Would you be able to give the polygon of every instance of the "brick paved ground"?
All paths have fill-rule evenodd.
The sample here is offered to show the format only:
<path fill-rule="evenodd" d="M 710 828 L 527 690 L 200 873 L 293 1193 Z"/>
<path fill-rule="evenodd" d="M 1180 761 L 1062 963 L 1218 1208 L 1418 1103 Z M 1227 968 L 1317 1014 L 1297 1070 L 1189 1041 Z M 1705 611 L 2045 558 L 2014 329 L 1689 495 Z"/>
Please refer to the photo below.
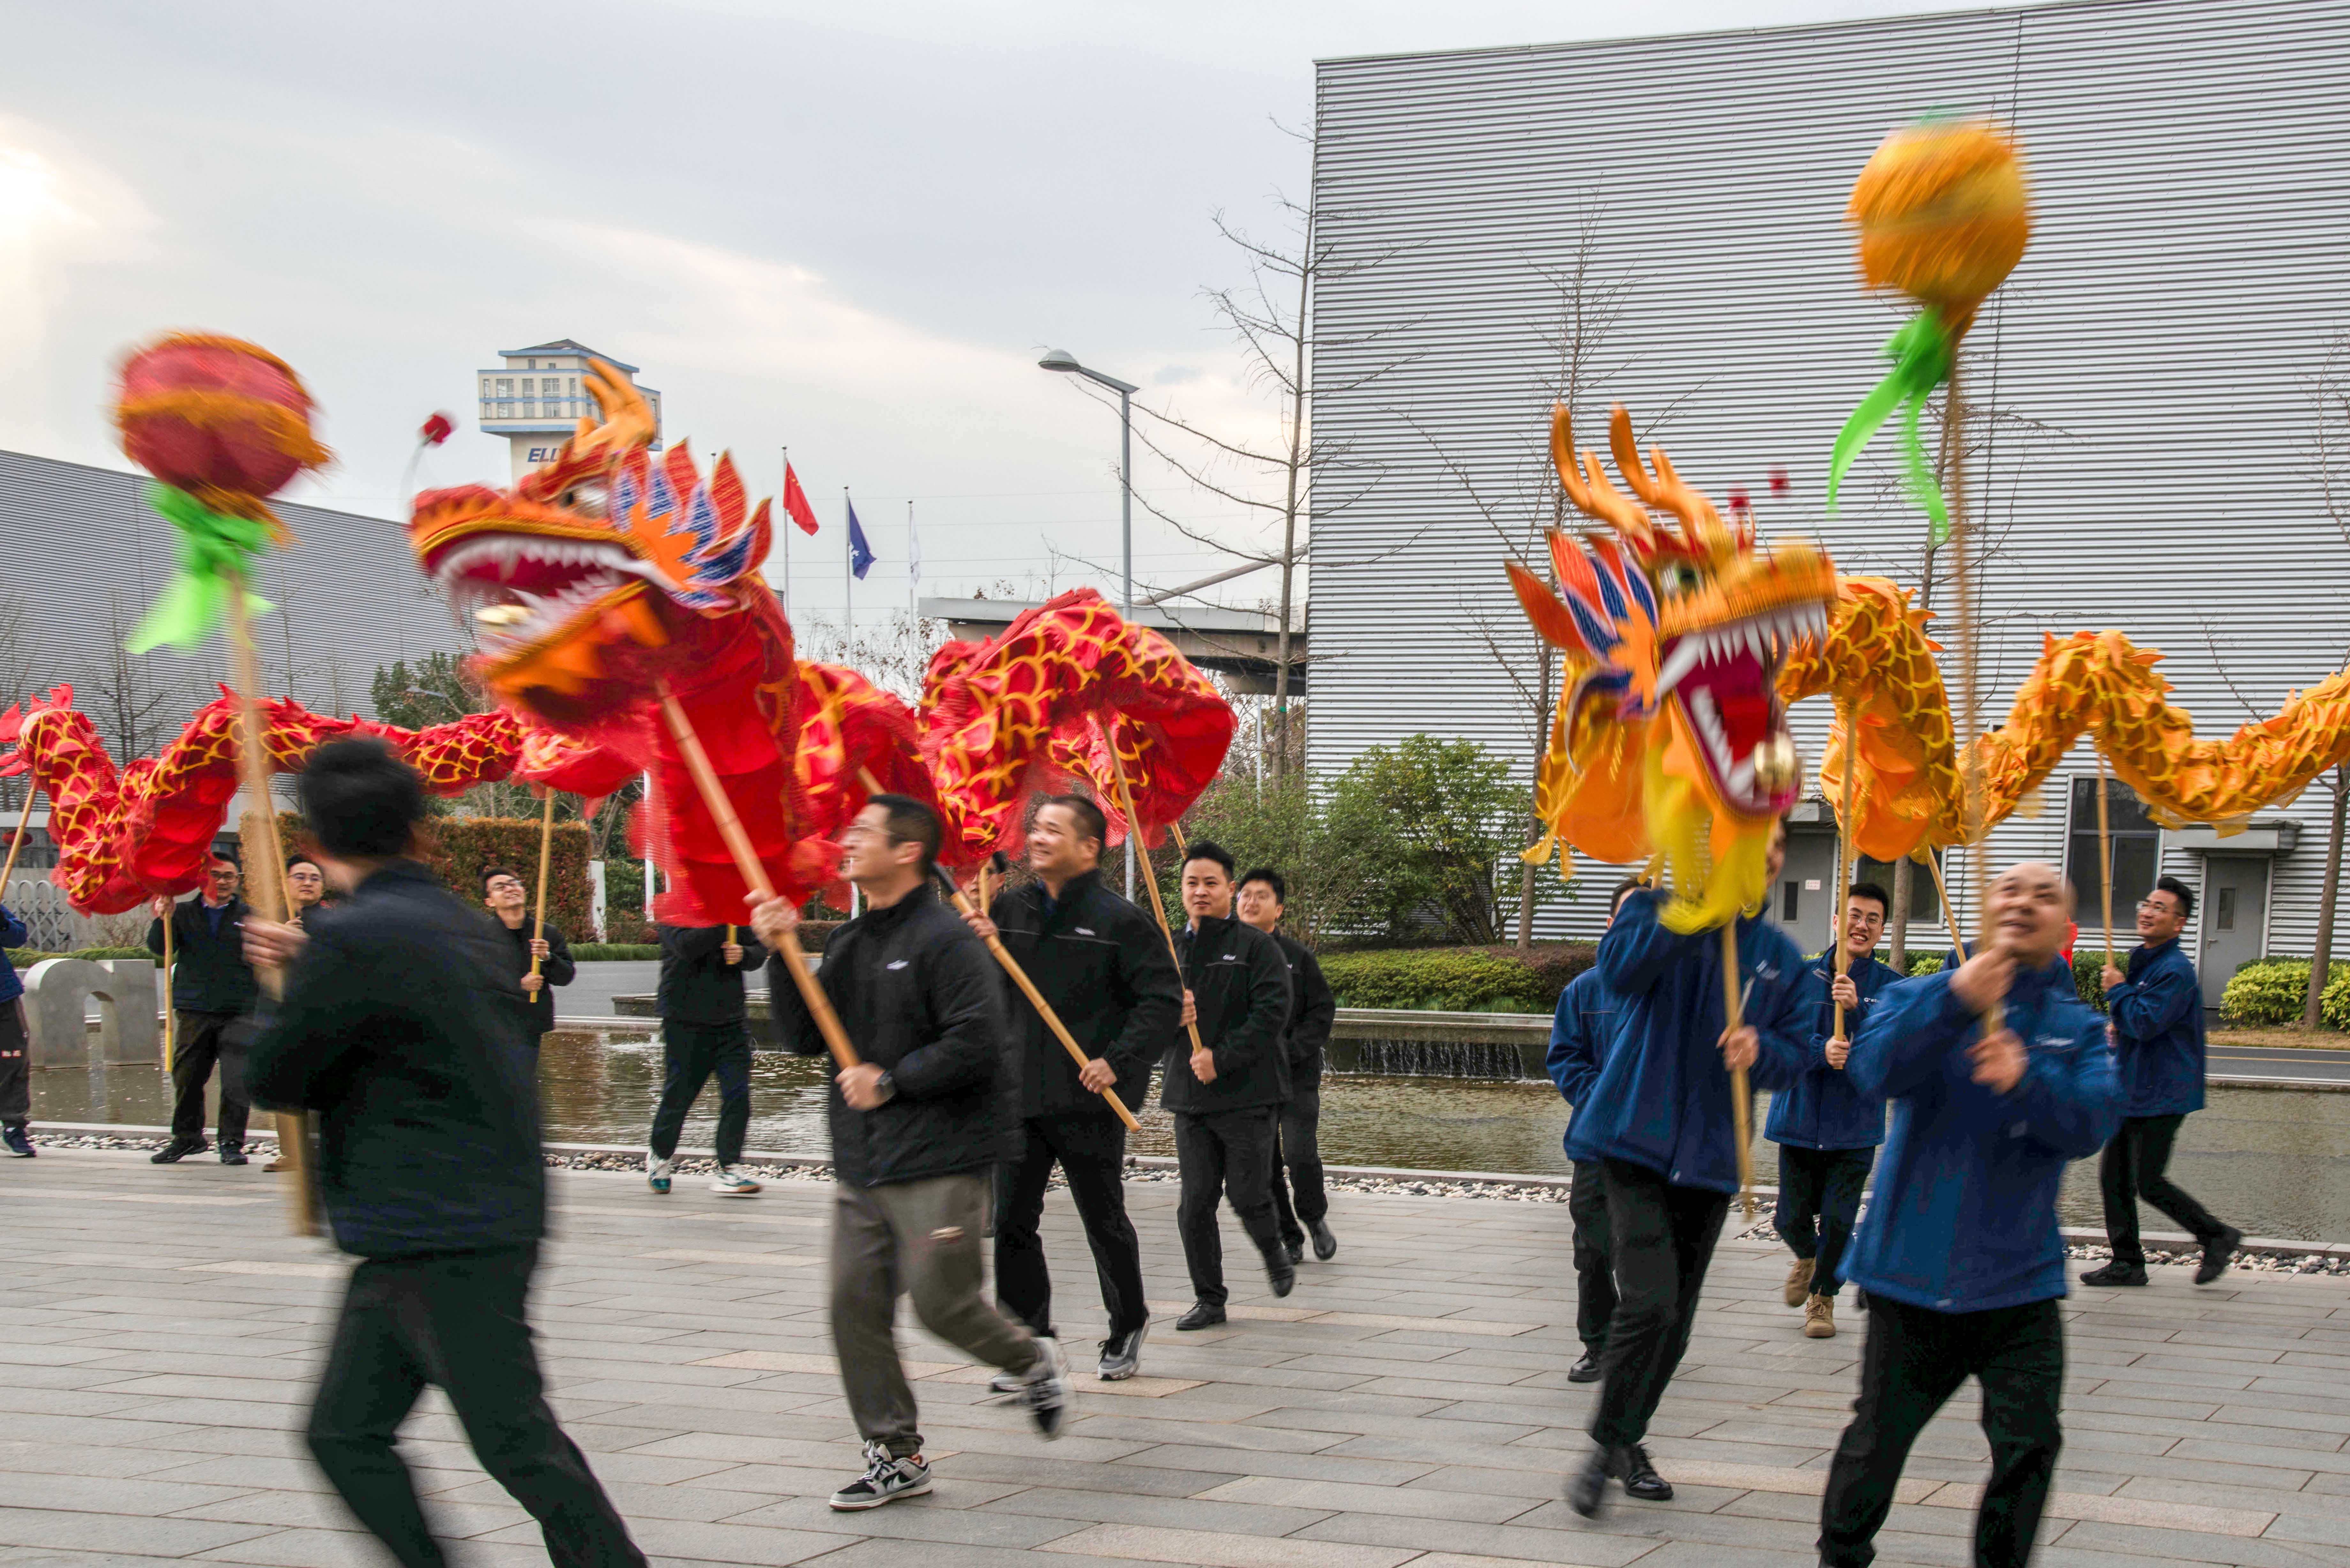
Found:
<path fill-rule="evenodd" d="M 1659 1568 L 1810 1563 L 1820 1480 L 1850 1399 L 1861 1334 L 1808 1342 L 1775 1298 L 1783 1256 L 1761 1243 L 1725 1243 L 1688 1363 L 1660 1412 L 1652 1449 L 1680 1495 L 1664 1507 L 1626 1502 L 1588 1526 L 1556 1501 L 1592 1393 L 1564 1379 L 1575 1353 L 1565 1207 L 1340 1194 L 1334 1218 L 1344 1249 L 1279 1304 L 1241 1273 L 1233 1324 L 1196 1335 L 1170 1332 L 1185 1297 L 1169 1184 L 1130 1189 L 1161 1316 L 1140 1380 L 1117 1386 L 1081 1378 L 1076 1417 L 1063 1441 L 1041 1445 L 1016 1410 L 988 1403 L 982 1373 L 909 1331 L 938 1491 L 865 1515 L 833 1515 L 822 1501 L 858 1458 L 827 1353 L 821 1264 L 830 1189 L 795 1182 L 732 1203 L 691 1188 L 657 1200 L 631 1178 L 558 1173 L 560 1227 L 535 1312 L 561 1411 L 650 1553 L 669 1563 L 1064 1568 L 1140 1561 L 1263 1568 L 1488 1568 L 1531 1562 Z M 56 1150 L 0 1170 L 8 1245 L 0 1379 L 0 1564 L 133 1563 L 166 1557 L 302 1568 L 383 1561 L 324 1489 L 296 1438 L 344 1265 L 286 1233 L 271 1179 L 201 1161 L 158 1170 L 136 1157 Z M 2350 1552 L 2350 1281 L 2236 1275 L 2203 1292 L 2167 1269 L 2147 1291 L 2076 1293 L 2069 1304 L 2068 1444 L 2040 1561 L 2048 1564 L 2343 1564 Z M 477 1469 L 437 1397 L 410 1424 L 407 1448 L 437 1525 L 466 1568 L 544 1563 L 534 1526 Z M 1985 1452 L 1969 1406 L 1955 1406 L 1925 1437 L 1882 1544 L 1885 1563 L 1962 1563 Z M 1076 1359 L 1089 1366 L 1100 1314 L 1072 1212 L 1057 1194 L 1047 1217 Z"/>

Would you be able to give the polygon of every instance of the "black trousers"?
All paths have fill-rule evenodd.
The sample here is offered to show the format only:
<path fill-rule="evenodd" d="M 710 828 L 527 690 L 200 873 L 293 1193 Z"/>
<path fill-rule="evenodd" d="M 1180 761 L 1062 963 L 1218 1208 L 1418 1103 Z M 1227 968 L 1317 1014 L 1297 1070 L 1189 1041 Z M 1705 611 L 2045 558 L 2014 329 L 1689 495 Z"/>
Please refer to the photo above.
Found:
<path fill-rule="evenodd" d="M 1811 1293 L 1833 1299 L 1841 1288 L 1840 1263 L 1856 1224 L 1866 1182 L 1876 1158 L 1876 1148 L 1815 1149 L 1782 1145 L 1779 1151 L 1780 1189 L 1773 1225 L 1796 1257 L 1815 1261 Z"/>
<path fill-rule="evenodd" d="M 1326 1218 L 1328 1203 L 1318 1145 L 1319 1086 L 1294 1088 L 1292 1099 L 1281 1106 L 1277 1119 L 1276 1155 L 1268 1179 L 1279 1237 L 1285 1244 L 1302 1245 L 1308 1227 Z M 1294 1205 L 1290 1189 L 1294 1180 L 1295 1191 Z"/>
<path fill-rule="evenodd" d="M 1943 1314 L 1872 1294 L 1858 1398 L 1833 1459 L 1822 1509 L 1821 1562 L 1837 1568 L 1865 1568 L 1876 1556 L 1871 1542 L 1887 1517 L 1908 1452 L 1923 1428 L 1970 1375 L 1981 1382 L 1981 1423 L 1991 1450 L 1992 1470 L 1977 1515 L 1974 1562 L 1980 1568 L 2020 1568 L 2029 1558 L 2062 1443 L 2060 1416 L 2064 1349 L 2056 1300 L 1970 1314 Z"/>
<path fill-rule="evenodd" d="M 173 1140 L 202 1142 L 204 1127 L 204 1089 L 217 1064 L 219 1070 L 218 1139 L 222 1148 L 241 1147 L 245 1140 L 249 1112 L 244 1085 L 244 1041 L 229 1032 L 239 1014 L 182 1012 L 177 1012 L 172 1075 L 175 1098 L 171 1127 Z"/>
<path fill-rule="evenodd" d="M 0 1126 L 21 1127 L 28 1121 L 30 1110 L 28 1033 L 24 1023 L 19 999 L 0 1002 Z"/>
<path fill-rule="evenodd" d="M 1701 1285 L 1731 1201 L 1728 1194 L 1669 1184 L 1661 1175 L 1637 1165 L 1611 1159 L 1604 1162 L 1612 1266 L 1618 1300 L 1608 1326 L 1602 1387 L 1589 1432 L 1597 1443 L 1612 1447 L 1639 1442 L 1688 1345 Z"/>
<path fill-rule="evenodd" d="M 2145 1266 L 2137 1205 L 2141 1197 L 2206 1245 L 2218 1240 L 2229 1229 L 2183 1189 L 2167 1179 L 2167 1168 L 2183 1114 L 2126 1119 L 2102 1152 L 2100 1172 L 2105 1220 L 2114 1260 L 2126 1265 Z"/>
<path fill-rule="evenodd" d="M 1203 1114 L 1176 1112 L 1174 1118 L 1180 1183 L 1178 1225 L 1196 1301 L 1220 1306 L 1227 1302 L 1218 1212 L 1219 1200 L 1227 1196 L 1243 1228 L 1269 1265 L 1281 1255 L 1269 1184 L 1276 1144 L 1276 1108 L 1271 1105 Z"/>
<path fill-rule="evenodd" d="M 666 1159 L 674 1154 L 686 1116 L 705 1084 L 714 1074 L 719 1084 L 720 1104 L 714 1146 L 719 1164 L 731 1165 L 740 1162 L 750 1116 L 751 1043 L 744 1023 L 702 1023 L 664 1020 L 663 1026 L 664 1085 L 649 1140 L 654 1157 Z"/>
<path fill-rule="evenodd" d="M 1050 1276 L 1038 1227 L 1052 1169 L 1057 1162 L 1065 1175 L 1092 1254 L 1110 1333 L 1114 1336 L 1139 1328 L 1149 1318 L 1137 1234 L 1127 1214 L 1123 1193 L 1124 1127 L 1107 1116 L 1058 1116 L 1025 1119 L 1020 1158 L 1003 1168 L 994 1240 L 997 1300 L 1004 1311 L 1024 1322 L 1035 1334 L 1058 1337 L 1052 1320 Z"/>
<path fill-rule="evenodd" d="M 1618 1302 L 1609 1252 L 1610 1231 L 1604 1167 L 1600 1161 L 1575 1161 L 1567 1204 L 1574 1229 L 1573 1252 L 1577 1279 L 1577 1331 L 1588 1355 L 1601 1356 L 1607 1343 L 1609 1325 Z"/>
<path fill-rule="evenodd" d="M 356 1515 L 407 1568 L 439 1568 L 443 1555 L 429 1532 L 407 1468 L 396 1449 L 396 1432 L 428 1382 L 442 1388 L 480 1463 L 541 1525 L 546 1547 L 556 1568 L 642 1568 L 645 1561 L 579 1450 L 562 1430 L 547 1405 L 524 1309 L 537 1248 L 521 1247 L 360 1262 L 353 1272 L 310 1417 L 307 1441 L 317 1461 Z"/>

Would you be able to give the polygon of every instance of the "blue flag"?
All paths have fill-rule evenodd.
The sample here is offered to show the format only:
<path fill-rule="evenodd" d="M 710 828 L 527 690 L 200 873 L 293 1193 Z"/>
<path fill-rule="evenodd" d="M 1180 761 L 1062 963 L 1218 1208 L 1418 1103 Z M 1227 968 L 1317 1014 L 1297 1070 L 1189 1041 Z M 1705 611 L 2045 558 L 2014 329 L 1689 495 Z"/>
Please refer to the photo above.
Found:
<path fill-rule="evenodd" d="M 854 511 L 853 502 L 847 504 L 848 526 L 849 557 L 852 573 L 858 579 L 863 579 L 877 558 L 869 545 Z"/>

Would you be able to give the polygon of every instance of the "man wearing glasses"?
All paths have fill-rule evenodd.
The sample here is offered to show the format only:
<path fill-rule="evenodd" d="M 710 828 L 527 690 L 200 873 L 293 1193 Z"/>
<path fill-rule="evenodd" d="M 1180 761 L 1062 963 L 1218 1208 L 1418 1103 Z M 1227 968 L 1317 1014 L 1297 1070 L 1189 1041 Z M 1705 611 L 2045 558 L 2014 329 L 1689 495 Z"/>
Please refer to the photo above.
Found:
<path fill-rule="evenodd" d="M 2185 1116 L 2203 1107 L 2206 1062 L 2204 1017 L 2199 979 L 2178 940 L 2194 908 L 2194 893 L 2177 878 L 2163 876 L 2136 910 L 2141 946 L 2128 955 L 2126 971 L 2108 963 L 2101 973 L 2124 1099 L 2121 1127 L 2103 1150 L 2100 1175 L 2112 1262 L 2082 1276 L 2085 1285 L 2143 1286 L 2148 1282 L 2137 1210 L 2140 1197 L 2189 1231 L 2203 1250 L 2194 1282 L 2209 1284 L 2226 1270 L 2242 1234 L 2214 1217 L 2166 1174 L 2173 1142 Z"/>
<path fill-rule="evenodd" d="M 1885 927 L 1890 897 L 1877 883 L 1853 884 L 1846 896 L 1843 944 L 1848 972 L 1836 974 L 1834 947 L 1814 960 L 1805 981 L 1814 1016 L 1806 1045 L 1807 1068 L 1794 1085 L 1773 1096 L 1764 1136 L 1779 1146 L 1780 1186 L 1774 1225 L 1794 1255 L 1782 1296 L 1788 1306 L 1804 1308 L 1806 1337 L 1835 1336 L 1834 1303 L 1841 1286 L 1840 1263 L 1857 1218 L 1862 1194 L 1885 1131 L 1884 1099 L 1857 1090 L 1845 1072 L 1850 1050 L 1881 991 L 1902 976 L 1873 956 Z M 1843 1007 L 1843 1029 L 1836 1029 L 1837 1005 Z"/>
<path fill-rule="evenodd" d="M 529 1042 L 536 1051 L 542 1036 L 554 1029 L 555 1012 L 551 986 L 567 985 L 577 972 L 563 932 L 550 922 L 540 926 L 531 919 L 527 891 L 520 873 L 503 866 L 491 866 L 482 871 L 484 903 L 497 919 L 514 950 L 516 971 L 529 1016 Z M 538 972 L 532 973 L 535 958 Z"/>
<path fill-rule="evenodd" d="M 245 1039 L 234 1025 L 253 1009 L 259 992 L 253 971 L 244 959 L 242 926 L 250 910 L 238 896 L 242 877 L 236 862 L 216 854 L 210 859 L 199 898 L 182 903 L 166 897 L 156 897 L 145 946 L 160 958 L 165 950 L 163 920 L 172 921 L 173 971 L 171 989 L 177 1017 L 172 1076 L 174 1096 L 171 1139 L 150 1158 L 152 1163 L 173 1163 L 203 1150 L 204 1089 L 217 1064 L 220 1080 L 217 1128 L 219 1158 L 224 1165 L 243 1166 L 249 1112 L 244 1080 Z"/>

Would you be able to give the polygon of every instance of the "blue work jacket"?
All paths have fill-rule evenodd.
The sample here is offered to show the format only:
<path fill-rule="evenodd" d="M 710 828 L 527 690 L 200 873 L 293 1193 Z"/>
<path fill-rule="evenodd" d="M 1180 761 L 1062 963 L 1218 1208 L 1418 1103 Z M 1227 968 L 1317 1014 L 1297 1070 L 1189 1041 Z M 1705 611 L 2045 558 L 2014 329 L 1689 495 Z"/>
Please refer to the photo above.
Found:
<path fill-rule="evenodd" d="M 30 939 L 26 925 L 4 906 L 0 904 L 0 949 L 14 949 L 25 947 Z M 0 1002 L 12 1002 L 23 993 L 22 982 L 5 951 L 0 951 Z"/>
<path fill-rule="evenodd" d="M 2106 992 L 2117 1065 L 2124 1094 L 2123 1116 L 2136 1118 L 2193 1113 L 2205 1106 L 2206 1038 L 2200 981 L 2194 965 L 2175 939 L 2157 948 L 2138 947 L 2126 960 L 2127 982 Z"/>
<path fill-rule="evenodd" d="M 1868 1207 L 1846 1260 L 1846 1277 L 1872 1294 L 1948 1314 L 1981 1312 L 2066 1295 L 2065 1255 L 2054 1208 L 2065 1164 L 2098 1151 L 2119 1124 L 2120 1089 L 2103 1020 L 2077 997 L 2070 967 L 2060 957 L 2042 970 L 2017 973 L 2005 1003 L 2005 1023 L 2024 1042 L 2030 1060 L 2022 1080 L 2005 1096 L 1973 1081 L 1967 1049 L 1980 1038 L 1980 1019 L 1951 992 L 1950 972 L 1900 981 L 1887 990 L 1856 1043 L 1846 1070 L 1860 1089 L 1883 1095 L 1891 1104 L 1890 1132 Z"/>
<path fill-rule="evenodd" d="M 1805 1068 L 1794 1083 L 1773 1096 L 1765 1131 L 1766 1138 L 1784 1146 L 1814 1149 L 1853 1149 L 1877 1147 L 1884 1141 L 1885 1112 L 1882 1096 L 1860 1093 L 1846 1071 L 1829 1065 L 1825 1049 L 1835 1030 L 1833 950 L 1811 961 L 1803 992 L 1812 1009 L 1811 1030 L 1805 1043 Z M 1856 1041 L 1886 988 L 1902 978 L 1898 971 L 1870 956 L 1849 969 L 1859 1000 L 1858 1010 L 1847 1012 L 1843 1039 Z"/>
<path fill-rule="evenodd" d="M 1657 919 L 1660 895 L 1646 890 L 1630 894 L 1600 945 L 1596 972 L 1626 1003 L 1616 1039 L 1565 1143 L 1572 1159 L 1618 1159 L 1658 1172 L 1670 1184 L 1731 1193 L 1739 1188 L 1731 1079 L 1718 1047 L 1725 1016 L 1720 929 L 1680 936 Z M 1758 1031 L 1760 1054 L 1749 1075 L 1754 1086 L 1777 1090 L 1800 1074 L 1809 1014 L 1803 1002 L 1804 959 L 1794 943 L 1769 921 L 1756 917 L 1737 922 L 1738 971 L 1746 990 L 1742 1018 Z"/>
<path fill-rule="evenodd" d="M 1596 966 L 1576 976 L 1563 991 L 1555 1008 L 1545 1067 L 1565 1100 L 1581 1114 L 1617 1035 L 1625 1010 L 1624 1000 L 1608 989 Z"/>

